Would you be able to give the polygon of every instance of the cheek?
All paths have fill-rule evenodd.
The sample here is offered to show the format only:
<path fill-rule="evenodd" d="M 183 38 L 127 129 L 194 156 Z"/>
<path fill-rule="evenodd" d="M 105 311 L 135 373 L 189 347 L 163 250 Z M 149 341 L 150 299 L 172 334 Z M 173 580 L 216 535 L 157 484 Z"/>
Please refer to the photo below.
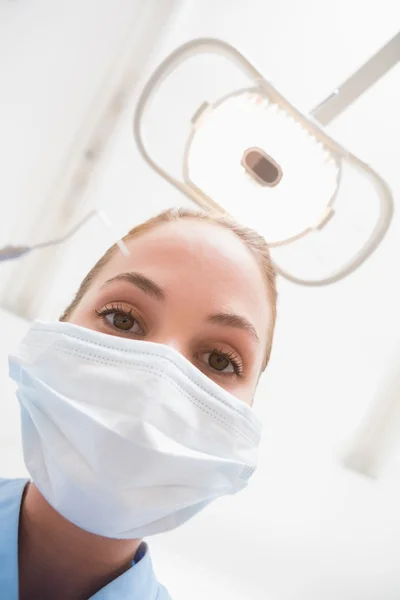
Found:
<path fill-rule="evenodd" d="M 239 386 L 232 386 L 232 390 L 228 388 L 230 387 L 224 386 L 224 388 L 239 400 L 252 407 L 255 393 L 256 385 L 247 383 L 247 384 Z"/>
<path fill-rule="evenodd" d="M 260 368 L 256 364 L 251 372 L 241 379 L 233 379 L 226 382 L 218 382 L 223 388 L 239 400 L 251 406 L 252 406 L 260 374 Z"/>

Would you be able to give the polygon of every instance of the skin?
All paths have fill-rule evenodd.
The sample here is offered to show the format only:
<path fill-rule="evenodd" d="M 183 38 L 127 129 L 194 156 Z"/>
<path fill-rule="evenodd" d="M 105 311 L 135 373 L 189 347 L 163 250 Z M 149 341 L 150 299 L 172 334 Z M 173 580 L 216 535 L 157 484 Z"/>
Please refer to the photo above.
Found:
<path fill-rule="evenodd" d="M 128 242 L 129 257 L 117 252 L 103 268 L 69 319 L 75 324 L 111 335 L 141 339 L 171 346 L 219 385 L 243 402 L 251 405 L 265 356 L 272 316 L 268 293 L 257 260 L 235 234 L 213 223 L 185 220 L 160 225 Z M 86 599 L 129 568 L 141 540 L 116 540 L 93 535 L 68 522 L 47 503 L 32 482 L 27 488 L 22 506 L 19 537 L 19 575 L 21 600 L 33 598 L 67 600 Z M 148 279 L 155 283 L 156 287 L 147 284 Z M 105 309 L 110 314 L 100 315 Z"/>

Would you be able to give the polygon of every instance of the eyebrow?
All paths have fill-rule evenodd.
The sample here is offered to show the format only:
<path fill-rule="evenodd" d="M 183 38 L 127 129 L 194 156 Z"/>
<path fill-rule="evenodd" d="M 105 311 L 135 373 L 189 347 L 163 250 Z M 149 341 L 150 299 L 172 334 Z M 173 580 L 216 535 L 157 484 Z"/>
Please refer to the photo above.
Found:
<path fill-rule="evenodd" d="M 210 322 L 230 327 L 238 328 L 249 332 L 258 345 L 260 342 L 259 337 L 253 324 L 246 318 L 242 316 L 232 313 L 217 313 L 209 316 L 207 320 Z"/>
<path fill-rule="evenodd" d="M 147 294 L 159 300 L 165 300 L 165 293 L 163 289 L 155 282 L 147 277 L 139 273 L 135 272 L 127 272 L 125 273 L 121 273 L 113 277 L 105 282 L 102 287 L 110 284 L 116 281 L 124 281 L 140 289 Z"/>
<path fill-rule="evenodd" d="M 159 300 L 165 300 L 166 295 L 163 289 L 155 282 L 149 278 L 137 272 L 127 272 L 118 274 L 105 282 L 102 287 L 106 286 L 117 281 L 124 281 L 140 289 L 147 294 Z M 259 337 L 253 324 L 246 318 L 240 315 L 233 313 L 226 313 L 223 312 L 210 315 L 207 317 L 208 322 L 230 327 L 241 329 L 248 332 L 259 345 L 260 343 Z"/>

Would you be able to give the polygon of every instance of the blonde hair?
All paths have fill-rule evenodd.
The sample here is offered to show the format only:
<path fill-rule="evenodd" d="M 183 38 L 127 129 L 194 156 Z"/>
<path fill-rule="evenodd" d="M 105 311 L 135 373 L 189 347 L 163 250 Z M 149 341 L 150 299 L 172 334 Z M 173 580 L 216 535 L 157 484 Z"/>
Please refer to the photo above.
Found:
<path fill-rule="evenodd" d="M 253 230 L 238 223 L 227 215 L 211 212 L 197 211 L 182 207 L 168 209 L 131 229 L 121 240 L 126 243 L 162 224 L 185 219 L 195 219 L 216 224 L 230 230 L 238 236 L 257 259 L 265 282 L 272 309 L 272 318 L 264 365 L 268 363 L 270 355 L 276 318 L 277 302 L 276 276 L 272 263 L 268 246 L 263 237 Z M 84 278 L 74 298 L 61 316 L 60 321 L 66 321 L 77 306 L 102 268 L 118 250 L 118 245 L 114 244 L 104 254 Z"/>

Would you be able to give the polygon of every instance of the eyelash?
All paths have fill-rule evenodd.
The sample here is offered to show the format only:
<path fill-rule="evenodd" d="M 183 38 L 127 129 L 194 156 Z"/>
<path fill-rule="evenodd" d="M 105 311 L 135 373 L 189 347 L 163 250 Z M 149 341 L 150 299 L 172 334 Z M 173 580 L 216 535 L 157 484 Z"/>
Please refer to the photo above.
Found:
<path fill-rule="evenodd" d="M 214 348 L 209 354 L 215 353 L 229 360 L 232 365 L 235 375 L 239 377 L 243 376 L 243 365 L 237 355 L 232 351 L 225 351 L 221 349 Z M 223 373 L 225 372 L 218 372 L 216 369 L 215 372 L 223 376 L 228 376 L 233 374 L 229 372 Z"/>
<path fill-rule="evenodd" d="M 109 304 L 111 305 L 106 305 L 103 309 L 99 310 L 95 309 L 95 314 L 99 317 L 104 319 L 107 315 L 115 313 L 119 313 L 125 316 L 129 316 L 137 322 L 139 326 L 143 329 L 140 321 L 135 315 L 130 308 L 128 312 L 121 304 Z"/>
<path fill-rule="evenodd" d="M 214 373 L 225 377 L 235 375 L 240 378 L 243 374 L 243 364 L 237 355 L 232 351 L 225 351 L 221 349 L 215 348 L 207 353 L 211 354 L 215 353 L 229 361 L 232 365 L 234 373 L 230 372 L 219 372 L 217 370 L 210 368 Z M 137 322 L 143 330 L 143 327 L 131 309 L 128 311 L 120 304 L 111 304 L 105 306 L 103 309 L 94 311 L 96 315 L 104 320 L 106 316 L 115 313 L 119 313 L 125 316 L 129 316 Z"/>

